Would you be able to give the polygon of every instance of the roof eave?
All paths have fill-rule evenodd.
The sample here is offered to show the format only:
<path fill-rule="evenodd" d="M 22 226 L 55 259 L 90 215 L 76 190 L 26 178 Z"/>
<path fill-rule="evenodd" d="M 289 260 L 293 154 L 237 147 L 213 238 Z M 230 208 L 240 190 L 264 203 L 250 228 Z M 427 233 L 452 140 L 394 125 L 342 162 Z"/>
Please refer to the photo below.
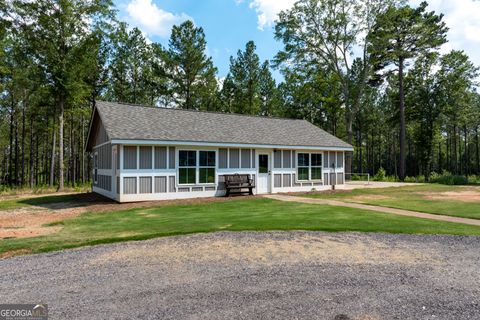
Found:
<path fill-rule="evenodd" d="M 174 145 L 189 146 L 200 146 L 223 147 L 255 148 L 262 149 L 260 148 L 275 149 L 294 149 L 311 150 L 346 151 L 353 151 L 353 146 L 320 146 L 322 145 L 314 146 L 292 145 L 270 144 L 258 144 L 244 143 L 222 142 L 191 141 L 175 140 L 159 140 L 137 139 L 125 139 L 111 138 L 111 144 L 132 145 L 169 145 L 176 146 Z"/>

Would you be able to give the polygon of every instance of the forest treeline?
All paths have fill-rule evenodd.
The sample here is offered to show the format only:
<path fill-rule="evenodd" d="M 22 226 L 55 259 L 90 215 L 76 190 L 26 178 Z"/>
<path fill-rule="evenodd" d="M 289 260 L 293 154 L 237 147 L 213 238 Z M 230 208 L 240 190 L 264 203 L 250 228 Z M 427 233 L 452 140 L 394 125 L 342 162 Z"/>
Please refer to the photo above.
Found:
<path fill-rule="evenodd" d="M 280 13 L 275 24 L 275 37 L 283 47 L 271 60 L 261 61 L 251 40 L 231 58 L 228 76 L 220 79 L 212 58 L 207 55 L 207 37 L 202 28 L 189 21 L 173 27 L 168 45 L 150 42 L 140 30 L 120 21 L 110 0 L 48 0 L 0 2 L 0 184 L 13 186 L 72 185 L 90 180 L 90 156 L 84 152 L 91 111 L 96 99 L 156 106 L 306 119 L 353 145 L 356 151 L 347 159 L 351 172 L 375 174 L 380 168 L 402 180 L 407 176 L 429 176 L 433 172 L 447 171 L 464 175 L 480 173 L 479 137 L 480 115 L 480 96 L 478 92 L 478 69 L 463 51 L 455 50 L 441 55 L 440 48 L 446 41 L 447 28 L 441 14 L 429 11 L 425 2 L 414 8 L 399 0 L 300 0 L 290 9 Z M 278 84 L 272 75 L 272 69 L 279 70 L 284 79 Z"/>

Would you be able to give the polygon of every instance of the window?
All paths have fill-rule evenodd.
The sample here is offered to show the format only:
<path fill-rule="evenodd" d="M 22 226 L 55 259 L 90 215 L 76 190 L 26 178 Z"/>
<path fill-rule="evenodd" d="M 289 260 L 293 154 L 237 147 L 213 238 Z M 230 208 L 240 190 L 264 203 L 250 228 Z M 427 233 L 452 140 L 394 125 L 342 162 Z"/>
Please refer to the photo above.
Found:
<path fill-rule="evenodd" d="M 315 180 L 322 180 L 322 153 L 297 153 L 297 172 L 298 180 L 302 181 Z"/>
<path fill-rule="evenodd" d="M 309 158 L 309 154 L 307 153 L 298 153 L 298 180 L 309 180 L 309 164 L 310 166 Z"/>
<path fill-rule="evenodd" d="M 310 180 L 321 180 L 322 178 L 322 154 L 310 154 L 311 158 L 311 173 Z"/>
<path fill-rule="evenodd" d="M 179 151 L 179 184 L 195 184 L 196 180 L 196 151 Z"/>
<path fill-rule="evenodd" d="M 268 154 L 259 154 L 259 172 L 260 174 L 269 173 L 269 158 Z"/>
<path fill-rule="evenodd" d="M 200 158 L 199 179 L 199 184 L 215 183 L 215 152 L 213 151 L 199 151 Z"/>
<path fill-rule="evenodd" d="M 179 153 L 179 179 L 178 177 L 179 184 L 210 184 L 215 183 L 215 177 L 216 155 L 215 151 L 206 151 L 184 150 L 180 150 Z"/>

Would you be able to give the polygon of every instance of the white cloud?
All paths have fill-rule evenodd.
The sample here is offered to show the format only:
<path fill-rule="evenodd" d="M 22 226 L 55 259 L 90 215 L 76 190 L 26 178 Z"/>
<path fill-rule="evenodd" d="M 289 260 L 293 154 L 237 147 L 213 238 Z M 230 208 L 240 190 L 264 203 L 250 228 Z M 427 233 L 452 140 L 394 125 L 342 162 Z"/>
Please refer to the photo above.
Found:
<path fill-rule="evenodd" d="M 441 53 L 446 53 L 452 49 L 463 50 L 469 55 L 471 59 L 476 65 L 480 66 L 480 55 L 477 50 L 480 46 L 480 0 L 429 0 L 429 10 L 444 14 L 444 20 L 449 28 L 447 38 L 450 41 L 441 48 Z M 262 30 L 266 27 L 272 26 L 277 17 L 279 12 L 291 8 L 296 0 L 249 0 L 249 7 L 257 13 L 258 21 L 258 28 Z M 409 0 L 411 5 L 416 6 L 420 4 L 423 0 Z M 235 0 L 238 5 L 245 0 Z"/>
<path fill-rule="evenodd" d="M 173 26 L 187 20 L 193 20 L 191 17 L 184 13 L 176 14 L 163 10 L 150 0 L 131 0 L 126 7 L 126 11 L 128 15 L 127 20 L 128 23 L 139 28 L 149 36 L 153 36 L 168 37 L 170 34 Z"/>
<path fill-rule="evenodd" d="M 476 65 L 480 66 L 480 54 L 477 52 L 480 45 L 480 20 L 479 16 L 480 10 L 480 1 L 472 0 L 430 0 L 428 10 L 444 14 L 444 21 L 449 29 L 447 39 L 450 41 L 441 48 L 441 53 L 446 53 L 452 49 L 465 51 Z M 416 6 L 422 1 L 420 0 L 410 0 L 411 4 Z"/>
<path fill-rule="evenodd" d="M 296 0 L 252 0 L 249 4 L 250 8 L 255 10 L 257 14 L 258 18 L 257 23 L 260 30 L 264 30 L 264 27 L 272 26 L 278 15 L 282 10 L 288 9 L 292 7 Z M 236 0 L 238 3 L 243 1 L 241 0 Z"/>

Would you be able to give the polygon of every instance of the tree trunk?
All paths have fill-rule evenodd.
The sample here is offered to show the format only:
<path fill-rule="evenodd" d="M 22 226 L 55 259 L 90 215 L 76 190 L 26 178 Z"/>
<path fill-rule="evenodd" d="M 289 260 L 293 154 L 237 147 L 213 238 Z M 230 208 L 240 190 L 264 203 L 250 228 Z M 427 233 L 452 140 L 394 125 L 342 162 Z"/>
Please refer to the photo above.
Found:
<path fill-rule="evenodd" d="M 22 114 L 22 143 L 21 141 L 22 147 L 22 161 L 21 159 L 22 164 L 21 173 L 20 183 L 23 187 L 25 180 L 25 143 L 26 129 L 25 125 L 26 119 L 26 110 L 27 106 L 26 95 L 25 95 L 23 103 Z"/>
<path fill-rule="evenodd" d="M 10 116 L 10 138 L 9 145 L 10 143 L 9 154 L 9 176 L 8 181 L 9 179 L 9 184 L 12 185 L 13 183 L 13 151 L 14 147 L 13 143 L 14 129 L 15 106 L 15 104 L 12 97 Z"/>
<path fill-rule="evenodd" d="M 34 188 L 34 142 L 33 125 L 34 119 L 33 115 L 31 115 L 30 120 L 30 151 L 29 168 L 30 178 L 29 180 L 30 188 Z M 38 157 L 38 147 L 37 149 L 37 159 Z"/>
<path fill-rule="evenodd" d="M 82 145 L 81 156 L 81 176 L 82 184 L 85 183 L 85 145 L 84 120 L 83 114 L 82 114 L 81 118 L 82 142 L 81 140 Z"/>
<path fill-rule="evenodd" d="M 477 175 L 480 174 L 480 153 L 479 139 L 478 126 L 476 126 L 475 129 L 476 147 L 476 173 Z"/>
<path fill-rule="evenodd" d="M 15 117 L 15 164 L 14 177 L 15 185 L 18 185 L 19 179 L 18 175 L 19 171 L 19 164 L 20 166 L 19 159 L 19 153 L 18 128 L 18 117 Z"/>
<path fill-rule="evenodd" d="M 55 119 L 55 115 L 54 117 L 53 126 L 53 130 L 52 149 L 51 161 L 50 172 L 50 185 L 52 188 L 54 184 L 55 174 L 55 158 L 56 154 L 55 150 L 56 146 L 56 138 Z"/>
<path fill-rule="evenodd" d="M 399 141 L 400 145 L 399 173 L 400 181 L 404 181 L 406 172 L 406 159 L 405 152 L 406 132 L 405 115 L 405 111 L 404 80 L 404 76 L 403 72 L 404 64 L 404 58 L 400 56 L 399 63 L 399 104 L 400 126 L 400 137 Z"/>
<path fill-rule="evenodd" d="M 64 104 L 65 100 L 64 95 L 63 93 L 60 94 L 59 105 L 59 184 L 57 192 L 58 191 L 63 191 L 64 189 L 64 140 L 63 142 L 64 136 Z"/>
<path fill-rule="evenodd" d="M 465 175 L 468 175 L 469 173 L 469 160 L 468 142 L 468 138 L 467 127 L 465 124 L 463 129 L 464 133 L 464 163 Z"/>

